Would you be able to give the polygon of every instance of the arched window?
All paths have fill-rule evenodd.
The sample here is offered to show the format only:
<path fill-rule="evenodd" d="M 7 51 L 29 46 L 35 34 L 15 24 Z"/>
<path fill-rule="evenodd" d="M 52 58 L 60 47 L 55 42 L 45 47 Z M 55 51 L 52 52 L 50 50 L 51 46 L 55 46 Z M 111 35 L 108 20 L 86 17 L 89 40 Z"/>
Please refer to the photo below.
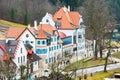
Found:
<path fill-rule="evenodd" d="M 49 21 L 47 18 L 46 20 L 47 24 Z"/>
<path fill-rule="evenodd" d="M 27 39 L 29 36 L 27 33 L 26 35 Z"/>

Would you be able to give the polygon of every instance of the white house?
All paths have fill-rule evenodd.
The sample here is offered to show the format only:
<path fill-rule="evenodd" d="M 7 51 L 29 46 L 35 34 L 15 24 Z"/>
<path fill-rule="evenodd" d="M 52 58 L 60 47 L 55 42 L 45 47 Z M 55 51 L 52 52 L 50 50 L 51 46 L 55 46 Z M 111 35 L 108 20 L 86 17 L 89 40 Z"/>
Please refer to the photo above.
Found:
<path fill-rule="evenodd" d="M 18 40 L 20 41 L 16 40 L 10 40 L 6 42 L 6 40 L 2 40 L 1 39 L 0 44 L 4 47 L 0 49 L 4 49 L 3 50 L 5 53 L 3 54 L 6 54 L 7 51 L 7 55 L 12 58 L 12 60 L 16 66 L 17 67 L 16 72 L 16 78 L 19 79 L 20 77 L 20 70 L 19 72 L 20 66 L 26 66 L 27 64 L 27 52 L 24 45 L 22 41 Z M 9 58 L 7 56 L 2 58 L 4 59 L 2 60 Z"/>
<path fill-rule="evenodd" d="M 82 17 L 78 12 L 72 11 L 70 11 L 69 8 L 63 7 L 61 8 L 57 11 L 55 13 L 53 17 L 53 19 L 55 23 L 55 25 L 59 33 L 59 36 L 60 34 L 63 41 L 63 52 L 64 52 L 69 49 L 73 54 L 75 52 L 79 57 L 79 59 L 84 57 L 85 55 L 85 35 L 84 37 L 85 33 L 85 28 L 83 24 L 82 25 L 83 21 Z"/>
<path fill-rule="evenodd" d="M 40 23 L 41 24 L 49 24 L 53 26 L 54 28 L 55 26 L 55 21 L 54 23 L 53 18 L 52 14 L 51 14 L 47 12 L 46 14 L 42 19 Z"/>

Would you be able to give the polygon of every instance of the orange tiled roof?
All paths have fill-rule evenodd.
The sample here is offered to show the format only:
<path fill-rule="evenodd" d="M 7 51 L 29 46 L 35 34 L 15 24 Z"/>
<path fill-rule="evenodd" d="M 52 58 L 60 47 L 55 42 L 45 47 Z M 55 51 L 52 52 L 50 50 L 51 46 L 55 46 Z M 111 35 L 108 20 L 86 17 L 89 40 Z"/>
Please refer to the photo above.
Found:
<path fill-rule="evenodd" d="M 73 28 L 72 24 L 75 25 L 76 28 L 78 28 L 79 21 L 81 16 L 80 15 L 78 12 L 69 12 L 67 8 L 65 7 L 62 8 L 55 13 L 53 17 L 54 21 L 56 22 L 60 22 L 61 24 L 62 25 L 58 28 L 63 29 L 73 29 Z"/>
<path fill-rule="evenodd" d="M 46 39 L 47 38 L 42 28 L 42 25 L 39 30 L 39 32 L 37 38 L 42 39 Z"/>
<path fill-rule="evenodd" d="M 49 24 L 39 24 L 38 26 L 38 30 L 40 30 L 42 26 L 42 30 L 52 35 L 53 34 L 53 30 L 57 30 L 54 28 Z M 36 28 L 32 27 L 27 28 L 34 34 L 35 29 Z"/>
<path fill-rule="evenodd" d="M 57 30 L 49 24 L 40 24 L 38 27 L 39 30 L 42 26 L 42 28 L 43 30 L 48 33 L 52 35 L 54 30 Z"/>
<path fill-rule="evenodd" d="M 12 27 L 10 28 L 9 29 L 7 35 L 7 37 L 12 38 L 16 38 L 23 32 L 25 28 L 22 28 Z"/>

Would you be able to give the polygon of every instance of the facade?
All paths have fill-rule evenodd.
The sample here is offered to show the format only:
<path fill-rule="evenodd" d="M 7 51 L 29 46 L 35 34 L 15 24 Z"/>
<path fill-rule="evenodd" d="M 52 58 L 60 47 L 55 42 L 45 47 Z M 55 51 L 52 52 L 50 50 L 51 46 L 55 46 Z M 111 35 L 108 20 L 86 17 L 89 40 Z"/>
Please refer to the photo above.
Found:
<path fill-rule="evenodd" d="M 1 39 L 0 44 L 2 47 L 1 46 L 0 51 L 3 53 L 0 55 L 4 55 L 2 54 L 6 55 L 7 54 L 6 58 L 5 56 L 1 57 L 4 58 L 1 60 L 9 60 L 10 57 L 17 68 L 16 71 L 17 75 L 16 73 L 16 78 L 20 78 L 20 73 L 19 72 L 20 66 L 23 66 L 21 65 L 26 66 L 27 64 L 27 54 L 24 44 L 23 45 L 22 41 L 13 40 L 5 41 L 7 40 L 2 40 Z"/>
<path fill-rule="evenodd" d="M 55 22 L 55 25 L 58 30 L 58 32 L 61 32 L 65 34 L 67 36 L 63 38 L 62 37 L 63 43 L 63 48 L 64 46 L 63 50 L 64 52 L 69 49 L 71 53 L 75 54 L 80 57 L 77 58 L 79 59 L 84 58 L 85 54 L 85 35 L 84 37 L 85 33 L 85 27 L 83 26 L 83 22 L 82 17 L 79 13 L 74 11 L 70 11 L 69 8 L 63 7 L 61 8 L 55 13 L 53 18 Z"/>
<path fill-rule="evenodd" d="M 85 58 L 85 52 L 86 54 L 85 47 L 85 28 L 83 24 L 81 23 L 83 23 L 82 16 L 77 12 L 71 11 L 69 10 L 70 8 L 63 7 L 61 8 L 56 12 L 55 13 L 52 17 L 52 20 L 51 17 L 47 12 L 44 18 L 43 16 L 42 22 L 39 23 L 48 23 L 48 22 L 53 25 L 55 26 L 58 31 L 59 35 L 63 42 L 63 53 L 67 51 L 70 51 L 71 53 L 79 55 L 80 58 L 79 59 L 83 58 L 84 56 Z"/>

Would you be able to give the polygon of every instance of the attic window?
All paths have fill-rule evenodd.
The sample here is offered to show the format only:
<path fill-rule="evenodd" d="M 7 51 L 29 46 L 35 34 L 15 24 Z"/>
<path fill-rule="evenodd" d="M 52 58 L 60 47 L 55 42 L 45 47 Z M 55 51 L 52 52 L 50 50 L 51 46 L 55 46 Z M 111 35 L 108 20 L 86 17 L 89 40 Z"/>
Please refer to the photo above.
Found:
<path fill-rule="evenodd" d="M 47 20 L 46 18 L 46 22 L 49 22 L 48 18 Z"/>
<path fill-rule="evenodd" d="M 27 33 L 26 35 L 27 39 L 29 36 Z"/>
<path fill-rule="evenodd" d="M 62 18 L 63 17 L 59 16 L 58 15 L 57 20 L 61 20 Z"/>

